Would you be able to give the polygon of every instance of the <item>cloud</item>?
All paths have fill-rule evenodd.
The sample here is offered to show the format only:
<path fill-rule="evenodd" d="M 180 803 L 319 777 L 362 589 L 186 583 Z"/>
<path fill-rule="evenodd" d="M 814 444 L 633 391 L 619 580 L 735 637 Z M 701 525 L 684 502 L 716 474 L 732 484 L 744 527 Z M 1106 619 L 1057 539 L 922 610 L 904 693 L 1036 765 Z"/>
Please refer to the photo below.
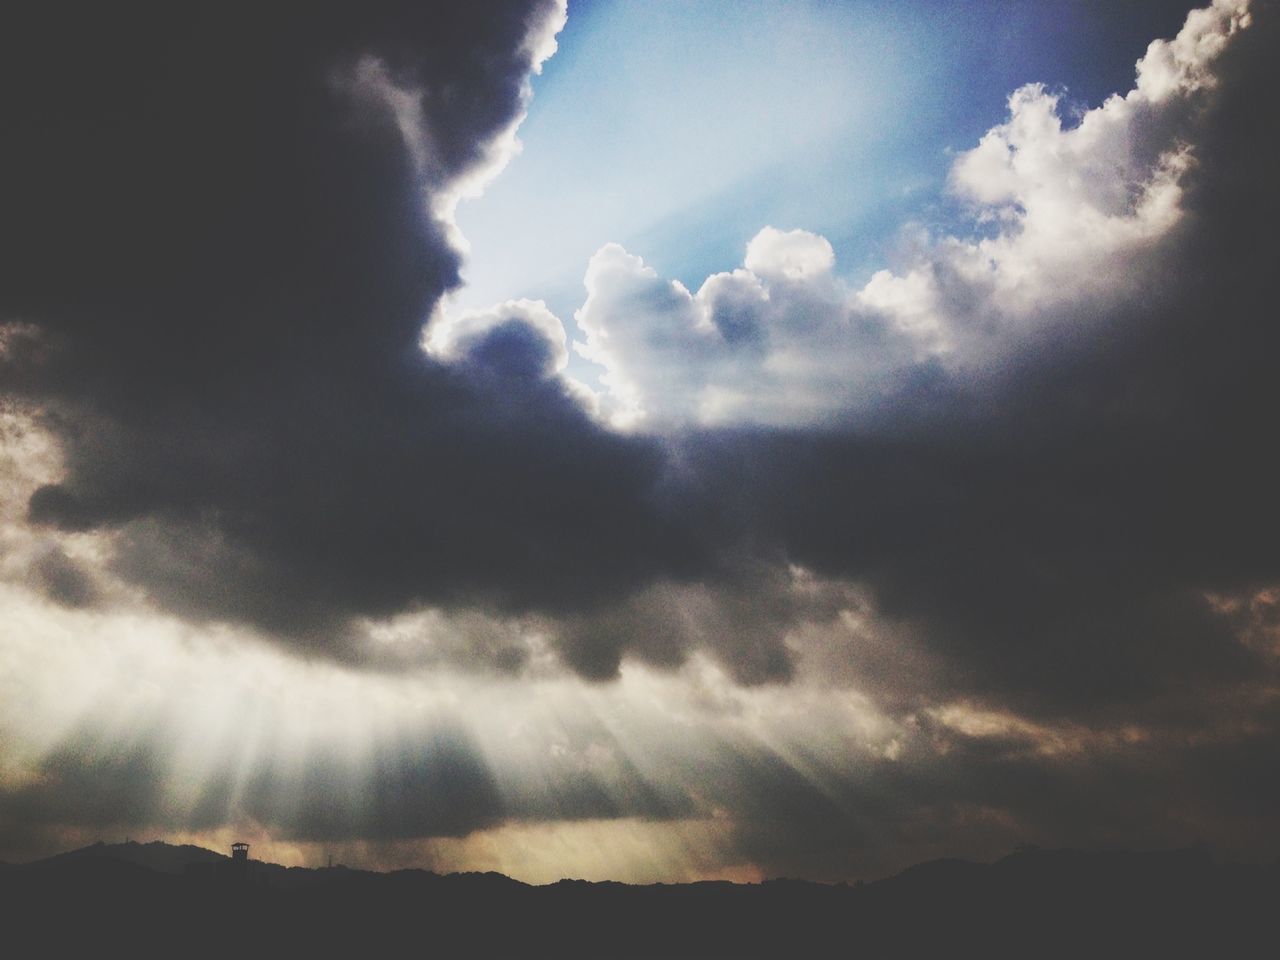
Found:
<path fill-rule="evenodd" d="M 4 367 L 13 394 L 62 449 L 61 475 L 31 490 L 28 517 L 46 536 L 92 540 L 98 572 L 71 566 L 49 547 L 32 575 L 63 602 L 93 603 L 135 588 L 160 607 L 197 621 L 239 621 L 288 643 L 357 663 L 387 656 L 368 636 L 399 617 L 432 610 L 460 625 L 472 609 L 496 625 L 539 616 L 551 649 L 587 677 L 610 678 L 629 655 L 672 668 L 698 648 L 722 658 L 745 683 L 790 677 L 789 631 L 836 613 L 792 604 L 789 563 L 873 591 L 882 616 L 926 623 L 940 648 L 967 658 L 977 687 L 1070 676 L 1062 662 L 1083 650 L 1119 657 L 1106 674 L 1139 681 L 1128 634 L 1171 636 L 1190 663 L 1240 669 L 1200 598 L 1215 572 L 1172 560 L 1158 532 L 1198 490 L 1166 481 L 1170 457 L 1148 448 L 1196 392 L 1172 388 L 1159 344 L 1191 335 L 1191 298 L 1217 296 L 1225 269 L 1180 270 L 1217 221 L 1194 203 L 1236 93 L 1218 69 L 1258 29 L 1242 4 L 1220 2 L 1147 51 L 1134 90 L 1064 124 L 1058 97 L 1033 84 L 1010 97 L 1008 118 L 953 164 L 951 190 L 974 218 L 974 234 L 908 234 L 897 265 L 856 288 L 838 276 L 831 244 L 808 231 L 765 228 L 748 245 L 743 267 L 688 290 L 611 244 L 589 263 L 577 350 L 605 368 L 598 392 L 569 377 L 569 337 L 543 304 L 523 299 L 420 326 L 457 282 L 458 256 L 434 199 L 487 166 L 528 105 L 528 76 L 551 46 L 564 9 L 542 4 L 492 19 L 400 12 L 353 23 L 324 20 L 305 40 L 271 21 L 239 80 L 228 78 L 207 36 L 179 66 L 158 55 L 130 63 L 170 78 L 117 116 L 91 100 L 82 121 L 107 125 L 115 159 L 76 181 L 96 207 L 80 211 L 36 158 L 65 162 L 69 139 L 31 140 L 17 159 L 44 205 L 5 234 L 44 237 L 11 257 L 9 344 L 41 343 Z M 80 252 L 54 240 L 84 223 L 117 225 Z M 177 129 L 156 128 L 152 113 L 184 101 Z M 226 159 L 212 195 L 191 177 Z M 1025 658 L 1001 653 L 1022 633 L 1038 636 Z M 160 182 L 139 172 L 151 154 L 169 160 Z M 200 230 L 172 221 L 174 197 Z M 497 660 L 527 663 L 523 640 Z M 104 75 L 135 94 L 133 73 Z M 1237 285 L 1230 302 L 1248 305 L 1255 294 Z M 1179 627 L 1165 623 L 1170 608 L 1189 611 Z M 226 145 L 254 143 L 253 163 Z"/>
<path fill-rule="evenodd" d="M 300 648 L 359 663 L 465 659 L 472 642 L 409 641 L 393 647 L 369 638 L 425 611 L 450 626 L 423 635 L 473 637 L 477 664 L 529 664 L 528 622 L 566 663 L 592 679 L 613 677 L 628 656 L 674 668 L 697 649 L 711 651 L 744 682 L 783 680 L 792 675 L 786 637 L 839 611 L 795 594 L 789 563 L 871 590 L 880 616 L 919 624 L 947 652 L 966 659 L 975 690 L 1069 678 L 1063 662 L 1088 649 L 1136 684 L 1143 675 L 1130 634 L 1184 637 L 1185 664 L 1241 669 L 1199 597 L 1214 584 L 1213 570 L 1177 569 L 1157 532 L 1197 490 L 1168 482 L 1169 456 L 1148 449 L 1196 394 L 1169 383 L 1160 345 L 1192 331 L 1189 298 L 1217 296 L 1225 269 L 1180 267 L 1215 226 L 1215 208 L 1197 209 L 1235 93 L 1219 66 L 1268 25 L 1252 28 L 1246 8 L 1222 2 L 1139 62 L 1136 88 L 1067 123 L 1043 86 L 1022 87 L 1009 100 L 1009 118 L 959 156 L 951 191 L 973 218 L 973 235 L 908 232 L 895 267 L 855 288 L 837 274 L 833 247 L 815 233 L 765 228 L 749 243 L 742 268 L 710 277 L 695 293 L 608 244 L 592 258 L 577 322 L 586 340 L 573 346 L 605 369 L 599 391 L 569 376 L 569 336 L 541 302 L 520 300 L 420 325 L 457 281 L 458 256 L 435 200 L 505 147 L 529 100 L 528 75 L 552 46 L 564 9 L 545 4 L 490 20 L 412 12 L 359 24 L 323 20 L 315 38 L 275 38 L 249 50 L 256 86 L 238 87 L 203 50 L 182 63 L 139 60 L 172 82 L 120 115 L 84 107 L 85 122 L 108 124 L 117 161 L 139 165 L 153 152 L 175 163 L 160 183 L 120 165 L 79 179 L 119 231 L 80 256 L 51 242 L 14 253 L 33 268 L 9 285 L 11 392 L 62 450 L 60 468 L 30 489 L 29 517 L 49 543 L 31 554 L 33 583 L 83 605 L 139 590 L 163 608 L 200 622 L 237 621 Z M 27 189 L 49 200 L 13 226 L 35 234 L 84 219 L 32 166 Z M 190 183 L 232 141 L 256 144 L 256 161 L 227 157 L 219 199 Z M 191 206 L 190 244 L 160 243 L 170 195 Z M 150 111 L 183 97 L 177 131 L 152 127 Z M 17 161 L 61 160 L 62 139 L 28 145 Z M 92 564 L 60 560 L 70 535 L 92 544 Z M 111 283 L 94 282 L 106 255 L 121 258 Z M 1038 637 L 1024 657 L 1003 653 L 1022 634 Z M 55 260 L 66 282 L 41 286 Z M 129 197 L 134 215 L 101 207 Z M 1254 294 L 1237 285 L 1230 302 L 1248 304 Z M 1159 610 L 1188 610 L 1181 626 Z"/>
<path fill-rule="evenodd" d="M 96 605 L 99 595 L 91 573 L 66 555 L 62 549 L 55 545 L 46 550 L 35 563 L 33 569 L 39 586 L 53 600 L 67 607 L 91 607 Z"/>
<path fill-rule="evenodd" d="M 986 697 L 1016 696 L 1021 709 L 1050 712 L 1161 694 L 1194 674 L 1208 684 L 1236 682 L 1259 665 L 1203 592 L 1250 569 L 1265 582 L 1276 575 L 1259 528 L 1269 514 L 1263 477 L 1275 477 L 1275 460 L 1247 438 L 1266 428 L 1259 417 L 1276 403 L 1256 359 L 1272 352 L 1270 326 L 1258 322 L 1267 301 L 1268 179 L 1260 166 L 1240 171 L 1241 157 L 1270 155 L 1275 133 L 1237 120 L 1269 73 L 1259 53 L 1274 29 L 1269 7 L 1254 15 L 1244 3 L 1222 2 L 1191 16 L 1175 40 L 1154 42 L 1138 65 L 1135 89 L 1065 121 L 1060 96 L 1035 83 L 1010 96 L 1008 118 L 955 160 L 949 183 L 973 233 L 907 232 L 896 265 L 856 288 L 836 276 L 830 243 L 809 232 L 766 228 L 750 243 L 743 268 L 711 277 L 694 293 L 614 243 L 601 248 L 587 267 L 578 352 L 603 367 L 598 410 L 617 427 L 670 437 L 685 478 L 717 505 L 720 573 L 732 544 L 868 587 L 881 617 L 908 622 L 955 665 L 959 687 Z M 669 617 L 640 629 L 570 629 L 566 656 L 589 674 L 611 675 L 624 648 L 662 663 L 690 647 Z M 627 624 L 647 623 L 639 609 L 627 609 Z M 722 626 L 748 647 L 747 633 Z"/>
<path fill-rule="evenodd" d="M 669 437 L 684 478 L 717 506 L 718 567 L 712 581 L 723 612 L 734 607 L 732 582 L 758 584 L 727 561 L 731 546 L 869 590 L 878 619 L 908 625 L 952 669 L 956 688 L 1034 713 L 1103 709 L 1131 698 L 1160 700 L 1193 675 L 1208 688 L 1227 689 L 1263 667 L 1203 591 L 1245 575 L 1270 582 L 1277 572 L 1264 544 L 1275 460 L 1254 442 L 1276 400 L 1258 360 L 1274 349 L 1266 322 L 1269 178 L 1241 158 L 1271 156 L 1276 138 L 1247 107 L 1270 71 L 1260 53 L 1274 29 L 1270 9 L 1223 2 L 1192 16 L 1175 40 L 1154 42 L 1138 65 L 1134 90 L 1066 120 L 1061 96 L 1033 83 L 1011 95 L 1008 119 L 955 159 L 949 183 L 972 234 L 917 230 L 904 235 L 898 263 L 856 288 L 837 276 L 831 244 L 807 231 L 766 228 L 749 245 L 743 268 L 712 276 L 694 293 L 614 243 L 601 248 L 587 267 L 578 352 L 603 367 L 598 411 L 617 427 Z M 625 655 L 673 664 L 714 636 L 732 636 L 741 652 L 770 634 L 775 666 L 739 679 L 790 676 L 786 638 L 797 621 L 754 614 L 759 635 L 722 619 L 714 630 L 689 628 L 689 591 L 645 609 L 664 588 L 641 590 L 610 619 L 573 621 L 562 635 L 566 659 L 590 676 L 611 676 Z M 778 594 L 765 590 L 763 607 L 780 611 Z"/>
<path fill-rule="evenodd" d="M 748 245 L 744 265 L 747 270 L 765 279 L 798 281 L 823 276 L 832 270 L 835 260 L 834 251 L 825 239 L 802 230 L 783 232 L 767 226 L 758 233 Z"/>
<path fill-rule="evenodd" d="M 1134 90 L 1075 116 L 1050 86 L 1016 90 L 1006 118 L 954 161 L 941 222 L 906 229 L 885 268 L 856 283 L 843 275 L 831 242 L 804 229 L 762 229 L 739 266 L 689 290 L 614 243 L 591 258 L 575 339 L 541 302 L 520 299 L 454 317 L 437 309 L 460 279 L 452 197 L 502 163 L 564 9 L 556 4 L 496 4 L 476 13 L 405 4 L 317 17 L 307 33 L 281 12 L 244 25 L 235 13 L 160 37 L 133 15 L 70 21 L 35 11 L 0 59 L 44 82 L 0 87 L 15 132 L 0 189 L 0 379 L 4 389 L 0 585 L 6 603 L 1 816 L 71 833 L 104 827 L 124 808 L 135 823 L 192 831 L 249 821 L 306 844 L 341 838 L 453 838 L 453 851 L 520 824 L 697 823 L 730 868 L 837 877 L 943 853 L 990 854 L 1013 842 L 1175 844 L 1196 830 L 1237 851 L 1277 836 L 1262 802 L 1274 796 L 1277 558 L 1274 286 L 1277 130 L 1264 98 L 1276 88 L 1276 7 L 1219 1 L 1143 57 Z M 599 383 L 578 383 L 586 359 L 603 369 Z"/>
<path fill-rule="evenodd" d="M 545 379 L 564 370 L 569 359 L 563 327 L 542 301 L 519 300 L 506 302 L 486 311 L 469 311 L 440 320 L 432 326 L 427 348 L 433 355 L 447 361 L 462 361 L 488 368 L 500 376 L 522 378 Z"/>
<path fill-rule="evenodd" d="M 879 270 L 859 288 L 835 275 L 835 254 L 827 239 L 805 231 L 765 227 L 748 244 L 742 269 L 710 276 L 696 293 L 665 279 L 617 244 L 607 244 L 590 260 L 585 277 L 586 300 L 574 318 L 584 338 L 576 350 L 603 368 L 601 410 L 615 425 L 661 432 L 687 424 L 801 426 L 868 421 L 886 407 L 912 403 L 911 385 L 940 378 L 988 377 L 1037 345 L 1061 351 L 1063 337 L 1106 334 L 1088 324 L 1090 315 L 1132 313 L 1163 276 L 1184 217 L 1183 193 L 1215 81 L 1214 66 L 1234 37 L 1252 23 L 1246 2 L 1234 0 L 1194 13 L 1175 40 L 1154 42 L 1138 65 L 1135 89 L 1064 123 L 1060 97 L 1038 82 L 1024 86 L 1009 97 L 1009 118 L 955 159 L 949 184 L 974 229 L 973 235 L 908 230 L 895 268 Z M 558 350 L 560 333 L 547 334 Z"/>
<path fill-rule="evenodd" d="M 12 63 L 52 80 L 10 92 L 18 146 L 6 157 L 0 314 L 5 320 L 4 388 L 11 403 L 60 449 L 60 469 L 29 495 L 29 520 L 50 536 L 96 537 L 110 579 L 196 621 L 239 621 L 314 650 L 342 651 L 360 619 L 392 616 L 423 603 L 556 605 L 624 591 L 650 575 L 697 568 L 699 547 L 657 496 L 665 468 L 660 447 L 614 437 L 591 420 L 562 384 L 543 375 L 562 361 L 541 336 L 523 336 L 533 307 L 515 306 L 523 321 L 468 333 L 466 362 L 448 368 L 421 353 L 421 329 L 441 297 L 460 283 L 449 196 L 491 174 L 509 152 L 529 96 L 528 76 L 553 49 L 563 3 L 514 1 L 464 11 L 391 3 L 310 17 L 304 32 L 284 8 L 245 29 L 237 11 L 175 23 L 147 20 L 143 10 L 67 19 L 32 11 Z M 82 162 L 85 135 L 102 144 L 91 165 Z"/>

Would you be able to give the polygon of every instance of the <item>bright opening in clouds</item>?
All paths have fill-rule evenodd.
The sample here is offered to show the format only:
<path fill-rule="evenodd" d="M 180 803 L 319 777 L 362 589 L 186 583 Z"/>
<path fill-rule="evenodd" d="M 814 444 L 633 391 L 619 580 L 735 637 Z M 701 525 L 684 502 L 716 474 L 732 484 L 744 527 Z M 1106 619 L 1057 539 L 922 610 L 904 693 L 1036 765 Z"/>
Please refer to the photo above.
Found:
<path fill-rule="evenodd" d="M 1180 176 L 1189 160 L 1185 114 L 1238 20 L 1226 9 L 1189 25 L 1178 42 L 1156 44 L 1139 63 L 1136 90 L 1090 108 L 1034 81 L 1008 95 L 1009 121 L 986 132 L 979 146 L 957 153 L 954 142 L 982 111 L 982 83 L 968 106 L 943 119 L 917 107 L 967 59 L 911 15 L 889 16 L 874 4 L 827 8 L 766 4 L 739 18 L 693 3 L 680 12 L 623 4 L 593 11 L 584 27 L 588 51 L 557 67 L 525 134 L 536 146 L 486 199 L 463 210 L 463 228 L 477 239 L 463 272 L 468 282 L 433 325 L 428 344 L 442 357 L 457 352 L 454 330 L 508 322 L 520 310 L 545 331 L 547 312 L 558 310 L 573 350 L 556 364 L 594 409 L 615 425 L 694 422 L 813 423 L 842 411 L 881 405 L 917 373 L 945 361 L 971 368 L 1000 360 L 1011 339 L 1025 338 L 1059 294 L 1079 312 L 1078 291 L 1063 276 L 1099 276 L 1090 295 L 1117 296 L 1146 282 L 1131 261 L 1177 223 Z M 698 277 L 694 269 L 745 236 L 745 268 Z M 939 271 L 972 288 L 964 298 L 980 315 L 956 316 L 957 291 L 938 290 Z M 1048 19 L 1022 15 L 1000 28 L 1028 40 L 1047 29 Z M 873 222 L 872 208 L 889 197 L 899 217 L 892 236 Z M 832 231 L 855 261 L 837 271 L 830 239 L 809 231 L 816 227 Z M 771 197 L 748 228 L 742 223 L 743 197 Z M 963 35 L 990 23 L 972 11 L 955 13 Z M 684 239 L 661 235 L 663 220 L 679 221 Z M 868 266 L 868 251 L 881 252 L 897 265 Z M 677 273 L 669 281 L 654 270 L 653 256 Z M 774 220 L 810 229 L 760 228 Z M 549 334 L 561 359 L 561 333 Z"/>
<path fill-rule="evenodd" d="M 134 7 L 67 18 L 34 8 L 0 42 L 0 98 L 10 132 L 0 182 L 0 858 L 25 859 L 101 838 L 153 835 L 220 846 L 239 838 L 280 862 L 498 870 L 523 879 L 859 878 L 936 856 L 994 857 L 1017 845 L 1154 847 L 1203 842 L 1231 857 L 1274 857 L 1279 850 L 1280 515 L 1276 514 L 1274 260 L 1277 9 L 1263 0 L 1133 3 L 570 3 L 494 0 L 461 6 L 390 2 L 368 9 L 200 13 L 158 26 Z"/>
<path fill-rule="evenodd" d="M 459 305 L 477 307 L 529 292 L 562 310 L 580 295 L 582 262 L 603 243 L 651 238 L 670 251 L 670 266 L 684 269 L 692 256 L 700 266 L 735 246 L 747 218 L 760 215 L 742 200 L 765 184 L 781 203 L 815 204 L 802 185 L 818 165 L 846 162 L 891 121 L 884 92 L 910 86 L 906 65 L 889 54 L 903 47 L 902 31 L 869 8 L 766 3 L 727 16 L 722 4 L 619 4 L 575 6 L 564 49 L 539 80 L 530 116 L 521 130 L 525 151 L 482 200 L 462 206 L 459 216 L 472 253 L 465 268 L 468 285 L 459 295 Z M 869 169 L 857 184 L 829 185 L 823 192 L 849 207 L 856 193 L 880 192 Z"/>

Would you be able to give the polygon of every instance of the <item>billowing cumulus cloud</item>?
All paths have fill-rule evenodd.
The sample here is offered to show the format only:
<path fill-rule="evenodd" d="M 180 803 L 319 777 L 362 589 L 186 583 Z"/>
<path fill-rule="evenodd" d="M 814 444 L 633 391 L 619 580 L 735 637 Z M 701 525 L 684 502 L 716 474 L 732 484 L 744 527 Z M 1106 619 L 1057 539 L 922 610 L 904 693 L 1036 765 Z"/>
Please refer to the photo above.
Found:
<path fill-rule="evenodd" d="M 1216 82 L 1213 65 L 1252 17 L 1243 1 L 1197 11 L 1173 41 L 1155 41 L 1138 64 L 1135 89 L 1075 118 L 1064 118 L 1060 96 L 1035 82 L 1010 95 L 1008 119 L 955 159 L 949 185 L 974 227 L 973 235 L 937 233 L 920 226 L 905 231 L 897 268 L 879 270 L 859 287 L 838 279 L 834 251 L 826 239 L 804 230 L 765 227 L 749 242 L 742 268 L 709 277 L 695 293 L 657 273 L 615 243 L 601 248 L 586 269 L 586 301 L 574 317 L 584 339 L 576 349 L 602 367 L 603 408 L 615 424 L 659 430 L 687 423 L 793 425 L 866 422 L 925 379 L 985 377 L 1047 339 L 1060 351 L 1063 338 L 1106 335 L 1089 321 L 1121 325 L 1163 277 L 1184 215 L 1183 192 Z"/>
<path fill-rule="evenodd" d="M 1280 386 L 1273 374 L 1277 122 L 1261 105 L 1277 86 L 1275 5 L 1218 0 L 1142 56 L 1132 91 L 1081 111 L 1058 89 L 1034 82 L 1011 93 L 1006 116 L 955 155 L 935 220 L 904 225 L 885 262 L 855 280 L 842 270 L 845 249 L 799 224 L 760 225 L 739 266 L 687 288 L 615 243 L 585 264 L 585 300 L 569 324 L 534 299 L 451 313 L 465 248 L 452 214 L 513 155 L 534 72 L 552 51 L 566 12 L 559 3 L 379 4 L 343 11 L 227 8 L 155 22 L 141 6 L 70 19 L 33 9 L 1 41 L 9 138 L 0 179 L 0 552 L 0 732 L 0 856 L 36 852 L 99 832 L 156 830 L 213 842 L 235 827 L 304 861 L 335 845 L 386 864 L 486 865 L 553 880 L 554 855 L 522 864 L 513 850 L 567 850 L 603 875 L 650 879 L 713 875 L 869 876 L 929 855 L 998 853 L 1014 843 L 1170 845 L 1203 838 L 1232 853 L 1276 849 L 1277 609 L 1280 466 L 1269 442 Z"/>

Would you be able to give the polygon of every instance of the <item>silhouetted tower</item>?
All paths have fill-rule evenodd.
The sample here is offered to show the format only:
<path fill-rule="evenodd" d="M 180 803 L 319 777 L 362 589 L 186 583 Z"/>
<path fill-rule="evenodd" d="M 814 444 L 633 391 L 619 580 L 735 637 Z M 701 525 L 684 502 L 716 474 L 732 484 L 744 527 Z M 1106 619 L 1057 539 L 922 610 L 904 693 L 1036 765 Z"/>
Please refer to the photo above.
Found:
<path fill-rule="evenodd" d="M 248 855 L 249 845 L 243 842 L 237 842 L 232 844 L 232 856 L 231 863 L 233 875 L 240 877 L 247 876 L 249 861 Z"/>

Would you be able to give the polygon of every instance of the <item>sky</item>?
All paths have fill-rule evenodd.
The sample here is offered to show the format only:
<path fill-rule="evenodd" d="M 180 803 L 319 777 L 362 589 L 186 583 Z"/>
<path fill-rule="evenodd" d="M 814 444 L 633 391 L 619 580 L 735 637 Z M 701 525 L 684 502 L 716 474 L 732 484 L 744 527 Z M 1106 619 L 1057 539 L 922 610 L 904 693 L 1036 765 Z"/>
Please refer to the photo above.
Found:
<path fill-rule="evenodd" d="M 1280 857 L 1280 468 L 1275 435 L 1276 79 L 1280 9 L 1265 0 L 1182 2 L 667 3 L 494 0 L 469 5 L 384 0 L 355 4 L 122 4 L 70 14 L 26 3 L 0 38 L 0 475 L 0 860 L 28 860 L 102 839 L 252 844 L 254 856 L 290 864 L 500 871 L 521 880 L 872 879 L 937 856 L 995 859 L 1020 844 L 1097 849 L 1203 846 L 1230 860 Z"/>

